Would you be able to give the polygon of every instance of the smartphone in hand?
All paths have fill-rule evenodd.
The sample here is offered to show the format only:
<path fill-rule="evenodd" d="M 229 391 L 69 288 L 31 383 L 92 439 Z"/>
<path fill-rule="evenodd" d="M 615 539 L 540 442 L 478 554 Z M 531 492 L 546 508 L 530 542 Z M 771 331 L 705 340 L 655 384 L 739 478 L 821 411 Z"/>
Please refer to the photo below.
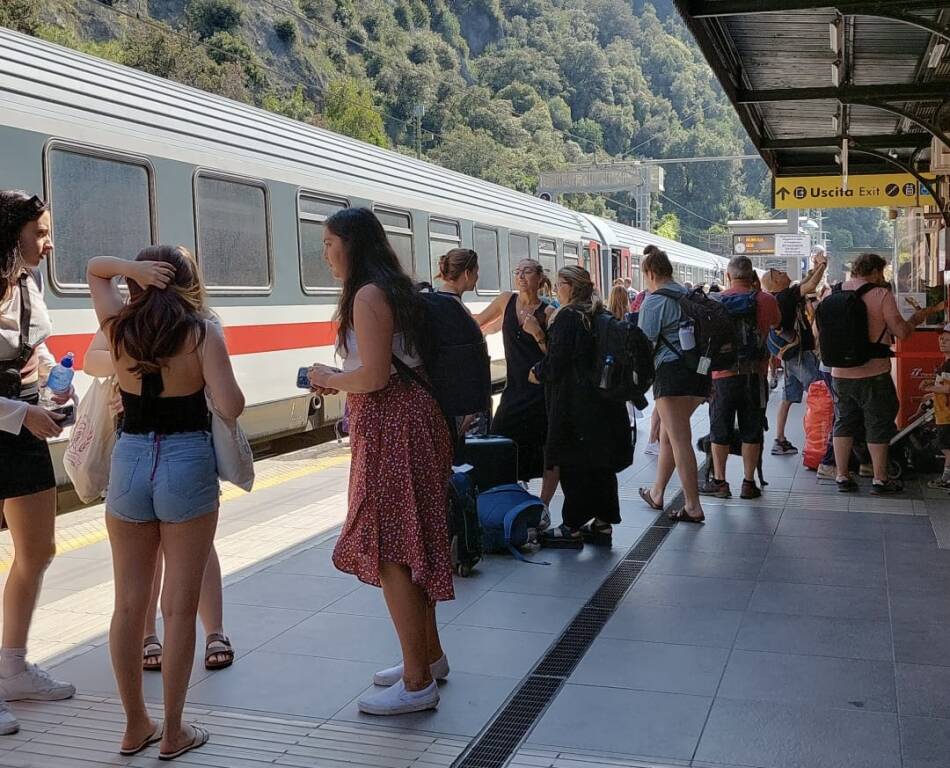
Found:
<path fill-rule="evenodd" d="M 308 390 L 312 389 L 309 379 L 309 367 L 301 367 L 298 371 L 296 385 L 299 388 Z"/>
<path fill-rule="evenodd" d="M 60 420 L 57 420 L 57 424 L 61 427 L 73 426 L 76 420 L 75 406 L 72 404 L 68 404 L 51 410 L 51 413 L 65 417 Z"/>

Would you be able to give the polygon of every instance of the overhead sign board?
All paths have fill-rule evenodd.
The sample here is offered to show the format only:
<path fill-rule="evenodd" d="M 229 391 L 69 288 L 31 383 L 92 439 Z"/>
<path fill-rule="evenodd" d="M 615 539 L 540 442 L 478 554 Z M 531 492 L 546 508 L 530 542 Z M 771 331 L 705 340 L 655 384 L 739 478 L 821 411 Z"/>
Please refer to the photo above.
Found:
<path fill-rule="evenodd" d="M 737 234 L 733 236 L 733 253 L 739 255 L 753 256 L 760 255 L 771 255 L 775 253 L 775 235 L 768 234 L 754 235 Z"/>
<path fill-rule="evenodd" d="M 853 176 L 849 176 L 846 189 L 842 189 L 842 176 L 790 177 L 778 177 L 773 180 L 773 207 L 777 209 L 873 207 L 917 207 L 933 204 L 933 200 L 926 188 L 911 174 L 897 173 Z M 923 174 L 928 181 L 934 178 L 932 174 Z"/>
<path fill-rule="evenodd" d="M 625 191 L 645 187 L 653 194 L 664 191 L 664 170 L 659 166 L 631 162 L 600 165 L 580 166 L 564 170 L 540 173 L 538 193 L 558 194 L 576 192 L 587 192 L 592 193 Z"/>
<path fill-rule="evenodd" d="M 775 235 L 775 256 L 785 259 L 795 259 L 799 261 L 809 258 L 811 246 L 811 239 L 809 234 L 791 234 L 781 233 Z"/>

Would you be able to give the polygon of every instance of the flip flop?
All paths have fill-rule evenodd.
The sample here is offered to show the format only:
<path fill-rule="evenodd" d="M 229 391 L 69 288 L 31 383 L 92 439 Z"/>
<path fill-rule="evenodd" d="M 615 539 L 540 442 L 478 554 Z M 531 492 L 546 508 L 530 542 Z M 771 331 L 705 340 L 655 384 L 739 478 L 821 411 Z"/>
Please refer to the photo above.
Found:
<path fill-rule="evenodd" d="M 639 488 L 638 491 L 641 499 L 651 508 L 657 511 L 663 511 L 663 506 L 656 504 L 652 497 L 652 489 L 643 488 Z"/>
<path fill-rule="evenodd" d="M 191 742 L 173 753 L 159 753 L 159 760 L 164 761 L 170 761 L 204 745 L 208 742 L 210 736 L 208 731 L 201 727 L 193 724 L 194 736 Z"/>
<path fill-rule="evenodd" d="M 128 748 L 120 748 L 119 753 L 123 756 L 133 756 L 139 753 L 151 745 L 158 742 L 163 738 L 164 728 L 164 724 L 160 723 L 152 733 L 136 747 Z"/>
<path fill-rule="evenodd" d="M 143 670 L 148 671 L 161 671 L 163 651 L 162 643 L 156 635 L 150 635 L 144 638 L 143 657 Z"/>
<path fill-rule="evenodd" d="M 687 522 L 695 524 L 704 524 L 705 520 L 705 516 L 699 517 L 694 517 L 688 514 L 685 508 L 680 510 L 669 515 L 669 519 L 676 522 Z"/>

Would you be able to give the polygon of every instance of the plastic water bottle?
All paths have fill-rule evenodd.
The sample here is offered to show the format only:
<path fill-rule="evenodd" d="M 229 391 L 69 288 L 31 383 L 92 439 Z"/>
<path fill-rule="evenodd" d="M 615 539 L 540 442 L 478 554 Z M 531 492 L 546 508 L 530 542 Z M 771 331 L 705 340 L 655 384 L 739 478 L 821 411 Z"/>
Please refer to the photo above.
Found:
<path fill-rule="evenodd" d="M 608 389 L 610 382 L 614 362 L 614 358 L 610 353 L 605 358 L 601 377 L 599 385 L 599 388 L 604 389 Z"/>
<path fill-rule="evenodd" d="M 684 321 L 679 324 L 678 332 L 680 344 L 682 351 L 688 351 L 694 349 L 696 344 L 695 339 L 695 332 L 694 325 L 690 322 Z"/>
<path fill-rule="evenodd" d="M 48 376 L 46 387 L 49 394 L 62 396 L 68 394 L 74 377 L 74 354 L 70 351 L 62 359 L 59 364 L 53 367 Z"/>

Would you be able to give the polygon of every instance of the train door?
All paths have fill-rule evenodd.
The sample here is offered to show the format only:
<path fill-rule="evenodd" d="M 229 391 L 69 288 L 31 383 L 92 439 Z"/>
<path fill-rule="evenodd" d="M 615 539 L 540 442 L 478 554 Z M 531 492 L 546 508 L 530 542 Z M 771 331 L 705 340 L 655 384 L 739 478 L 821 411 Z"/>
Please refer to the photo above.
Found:
<path fill-rule="evenodd" d="M 612 248 L 610 252 L 610 268 L 609 279 L 611 286 L 619 278 L 621 277 L 622 263 L 622 255 L 620 249 Z"/>
<path fill-rule="evenodd" d="M 600 261 L 601 255 L 599 242 L 593 241 L 586 241 L 584 244 L 583 253 L 584 267 L 590 272 L 593 283 L 597 286 L 601 286 L 600 275 L 601 277 Z"/>

